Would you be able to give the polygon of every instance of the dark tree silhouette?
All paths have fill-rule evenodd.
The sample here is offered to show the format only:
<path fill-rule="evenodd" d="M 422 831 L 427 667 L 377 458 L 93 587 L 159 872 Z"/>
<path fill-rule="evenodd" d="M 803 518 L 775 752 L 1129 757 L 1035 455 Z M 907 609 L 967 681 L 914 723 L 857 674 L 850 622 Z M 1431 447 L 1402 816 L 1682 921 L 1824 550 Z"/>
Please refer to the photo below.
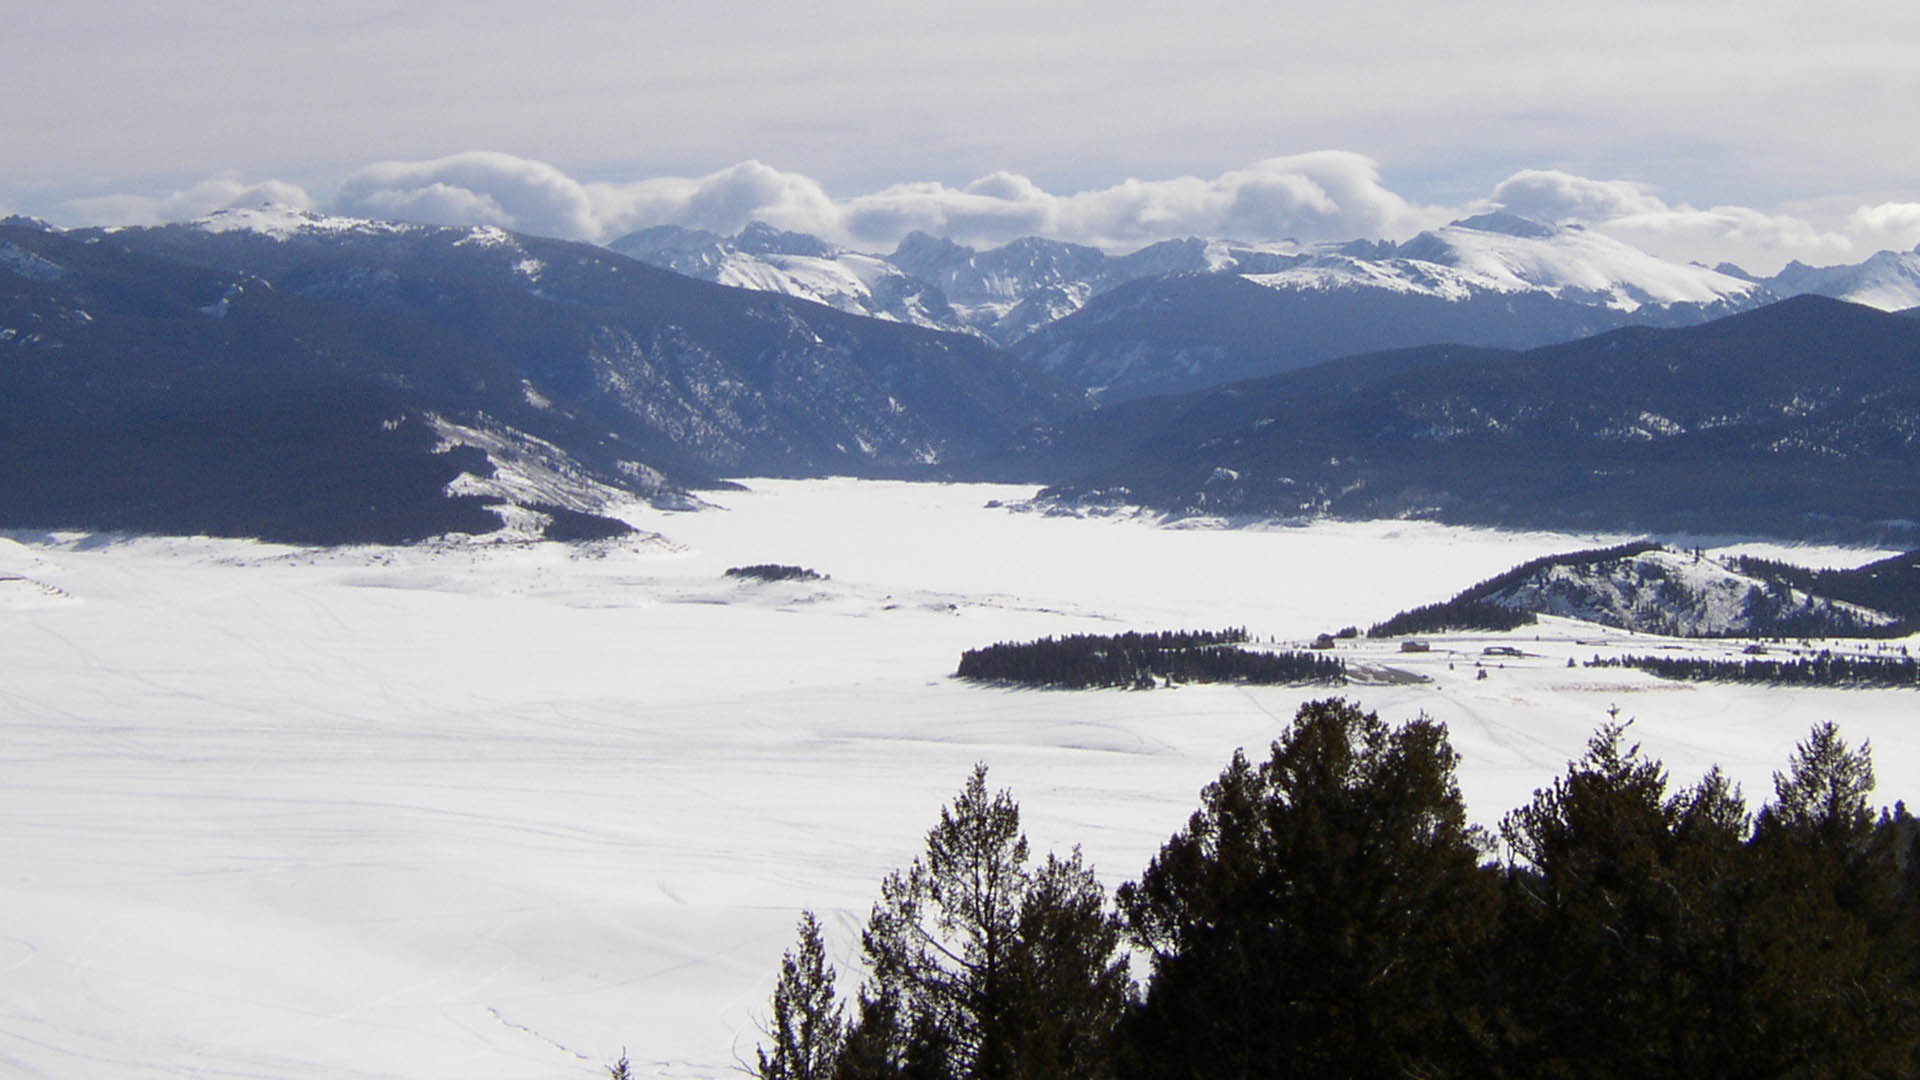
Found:
<path fill-rule="evenodd" d="M 845 1033 L 844 1010 L 836 998 L 834 969 L 828 961 L 819 925 L 812 911 L 804 912 L 798 926 L 798 946 L 783 956 L 780 977 L 772 998 L 769 1034 L 773 1046 L 757 1048 L 757 1073 L 760 1080 L 830 1080 L 840 1057 Z"/>
<path fill-rule="evenodd" d="M 1143 1007 L 1130 1028 L 1141 1077 L 1374 1077 L 1452 1074 L 1471 1056 L 1473 1016 L 1448 1006 L 1481 939 L 1492 927 L 1493 880 L 1477 866 L 1476 833 L 1468 826 L 1454 775 L 1456 759 L 1442 726 L 1421 717 L 1395 730 L 1345 700 L 1304 704 L 1265 762 L 1255 768 L 1239 753 L 1202 796 L 1202 808 L 1161 850 L 1138 883 L 1123 886 L 1118 897 L 1134 940 L 1153 956 L 1154 972 Z"/>

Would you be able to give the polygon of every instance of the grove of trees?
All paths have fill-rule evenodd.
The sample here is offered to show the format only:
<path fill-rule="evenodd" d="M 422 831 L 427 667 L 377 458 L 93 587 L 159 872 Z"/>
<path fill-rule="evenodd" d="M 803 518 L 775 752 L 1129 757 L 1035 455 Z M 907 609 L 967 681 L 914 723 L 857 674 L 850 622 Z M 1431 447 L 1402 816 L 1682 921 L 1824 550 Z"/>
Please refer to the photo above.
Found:
<path fill-rule="evenodd" d="M 1344 662 L 1329 656 L 1305 652 L 1240 648 L 1251 639 L 1243 627 L 1214 631 L 1127 632 L 1114 635 L 1076 634 L 1018 643 L 1006 642 L 964 651 L 956 671 L 957 677 L 978 681 L 1062 689 L 1117 688 L 1151 689 L 1157 683 L 1236 682 L 1252 684 L 1343 683 L 1347 674 Z"/>
<path fill-rule="evenodd" d="M 885 879 L 860 942 L 864 977 L 852 1001 L 840 1000 L 817 922 L 809 912 L 783 965 L 757 1070 L 764 1080 L 1147 1078 L 1857 1078 L 1920 1076 L 1920 826 L 1902 804 L 1875 812 L 1870 748 L 1848 746 L 1831 723 L 1816 726 L 1775 777 L 1773 797 L 1754 812 L 1718 768 L 1682 787 L 1630 740 L 1630 723 L 1603 724 L 1580 759 L 1489 832 L 1468 823 L 1445 727 L 1423 716 L 1394 727 L 1346 700 L 1306 703 L 1262 760 L 1236 753 L 1186 823 L 1112 900 L 1078 854 L 1032 859 L 1011 793 L 990 791 L 980 765 L 928 835 L 924 855 Z"/>
<path fill-rule="evenodd" d="M 1609 658 L 1597 657 L 1586 666 L 1636 668 L 1667 679 L 1793 685 L 1864 687 L 1920 687 L 1920 663 L 1908 656 L 1868 656 L 1837 654 L 1824 650 L 1814 655 L 1785 660 L 1761 659 L 1716 660 L 1699 658 L 1632 655 Z"/>

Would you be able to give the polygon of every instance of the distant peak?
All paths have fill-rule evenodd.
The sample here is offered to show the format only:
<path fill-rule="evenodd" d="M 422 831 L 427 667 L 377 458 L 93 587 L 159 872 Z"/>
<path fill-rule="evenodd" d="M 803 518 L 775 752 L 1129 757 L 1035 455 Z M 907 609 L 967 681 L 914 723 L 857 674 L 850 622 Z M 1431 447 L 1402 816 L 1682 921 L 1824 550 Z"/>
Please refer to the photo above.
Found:
<path fill-rule="evenodd" d="M 975 253 L 974 249 L 945 238 L 937 237 L 920 230 L 915 230 L 906 235 L 898 244 L 894 253 L 894 258 L 967 257 Z"/>
<path fill-rule="evenodd" d="M 1456 227 L 1523 238 L 1539 239 L 1553 236 L 1560 231 L 1557 227 L 1503 211 L 1497 211 L 1473 216 L 1451 222 L 1449 227 Z"/>
<path fill-rule="evenodd" d="M 53 233 L 62 231 L 55 226 L 39 218 L 21 214 L 13 214 L 0 219 L 0 226 L 29 229 L 40 232 Z"/>
<path fill-rule="evenodd" d="M 693 250 L 718 244 L 722 238 L 715 233 L 669 224 L 661 224 L 626 234 L 610 242 L 607 246 L 617 251 L 650 250 Z"/>
<path fill-rule="evenodd" d="M 758 220 L 753 220 L 731 240 L 737 250 L 758 254 L 776 254 L 825 258 L 837 254 L 837 249 L 816 237 L 806 234 L 782 230 Z"/>
<path fill-rule="evenodd" d="M 222 208 L 187 223 L 188 227 L 212 233 L 249 232 L 283 240 L 298 234 L 337 234 L 365 231 L 401 232 L 416 227 L 396 222 L 377 222 L 365 219 L 331 215 L 318 211 L 282 203 L 264 202 L 255 206 Z"/>

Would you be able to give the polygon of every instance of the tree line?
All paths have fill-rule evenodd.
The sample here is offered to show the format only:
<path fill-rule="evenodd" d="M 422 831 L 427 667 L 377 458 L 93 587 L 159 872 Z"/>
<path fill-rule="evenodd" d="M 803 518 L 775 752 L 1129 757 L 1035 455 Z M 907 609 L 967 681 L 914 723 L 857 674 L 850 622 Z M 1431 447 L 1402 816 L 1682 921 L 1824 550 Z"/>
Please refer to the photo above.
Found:
<path fill-rule="evenodd" d="M 842 1001 L 817 921 L 807 913 L 781 969 L 756 1067 L 760 1080 L 1032 1080 L 1459 1077 L 1569 1078 L 1908 1077 L 1920 1070 L 1920 825 L 1901 805 L 1874 813 L 1872 756 L 1823 723 L 1798 745 L 1757 813 L 1717 768 L 1684 787 L 1628 739 L 1629 723 L 1602 725 L 1578 760 L 1490 832 L 1468 824 L 1446 728 L 1422 715 L 1395 728 L 1341 698 L 1307 703 L 1261 761 L 1236 752 L 1188 821 L 1111 901 L 1079 853 L 1033 859 L 1011 793 L 988 789 L 986 766 L 977 766 L 910 867 L 887 876 L 859 944 L 864 977 L 852 999 Z"/>
<path fill-rule="evenodd" d="M 1897 615 L 1904 619 L 1900 633 L 1911 632 L 1920 622 L 1920 551 L 1911 551 L 1848 570 L 1816 570 L 1754 556 L 1738 556 L 1732 561 L 1744 573 L 1809 593 L 1852 603 Z"/>
<path fill-rule="evenodd" d="M 1907 656 L 1850 656 L 1823 650 L 1812 656 L 1781 660 L 1754 658 L 1731 660 L 1633 655 L 1610 658 L 1595 657 L 1586 666 L 1636 668 L 1663 678 L 1678 680 L 1863 688 L 1920 687 L 1920 663 Z"/>
<path fill-rule="evenodd" d="M 978 681 L 1068 689 L 1131 687 L 1148 689 L 1160 682 L 1238 682 L 1254 684 L 1344 683 L 1346 665 L 1336 658 L 1313 653 L 1252 650 L 1238 647 L 1251 639 L 1243 627 L 1214 631 L 1192 630 L 1050 637 L 1022 643 L 1003 642 L 963 652 L 956 673 L 958 677 Z"/>

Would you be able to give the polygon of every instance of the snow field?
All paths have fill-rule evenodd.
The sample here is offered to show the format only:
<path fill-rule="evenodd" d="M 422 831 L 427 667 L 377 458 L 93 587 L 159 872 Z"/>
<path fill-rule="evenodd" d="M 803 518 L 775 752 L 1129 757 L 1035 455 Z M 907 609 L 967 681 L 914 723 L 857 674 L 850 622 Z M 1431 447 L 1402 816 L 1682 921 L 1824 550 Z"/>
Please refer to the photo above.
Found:
<path fill-rule="evenodd" d="M 26 538 L 0 551 L 0 1071 L 28 1077 L 594 1077 L 626 1047 L 639 1076 L 717 1077 L 750 1058 L 777 964 L 801 907 L 820 911 L 850 989 L 855 939 L 884 873 L 907 863 L 976 760 L 1018 797 L 1036 853 L 1081 844 L 1110 887 L 1137 875 L 1238 745 L 1257 756 L 1300 704 L 1330 689 L 1213 687 L 1077 694 L 970 687 L 948 678 L 963 648 L 1048 634 L 1237 625 L 1293 642 L 1443 597 L 1527 558 L 1618 539 L 1376 523 L 1232 531 L 1158 529 L 1137 521 L 1056 518 L 984 508 L 1029 488 L 750 480 L 750 491 L 707 495 L 718 511 L 630 515 L 666 538 L 583 548 L 542 544 L 316 551 L 202 539 Z M 1920 762 L 1915 693 L 1684 686 L 1628 672 L 1565 668 L 1567 658 L 1672 643 L 1552 620 L 1516 634 L 1433 638 L 1434 653 L 1400 656 L 1396 643 L 1341 643 L 1349 661 L 1427 676 L 1432 682 L 1339 689 L 1396 723 L 1423 709 L 1450 725 L 1475 819 L 1491 824 L 1559 772 L 1614 703 L 1682 785 L 1718 761 L 1760 802 L 1795 741 L 1823 717 L 1874 746 L 1884 799 L 1915 794 Z M 739 583 L 720 576 L 729 565 L 797 562 L 833 576 L 826 582 Z M 1865 561 L 1873 552 L 1776 553 L 1818 565 Z M 1529 657 L 1482 657 L 1487 643 L 1517 646 Z"/>

